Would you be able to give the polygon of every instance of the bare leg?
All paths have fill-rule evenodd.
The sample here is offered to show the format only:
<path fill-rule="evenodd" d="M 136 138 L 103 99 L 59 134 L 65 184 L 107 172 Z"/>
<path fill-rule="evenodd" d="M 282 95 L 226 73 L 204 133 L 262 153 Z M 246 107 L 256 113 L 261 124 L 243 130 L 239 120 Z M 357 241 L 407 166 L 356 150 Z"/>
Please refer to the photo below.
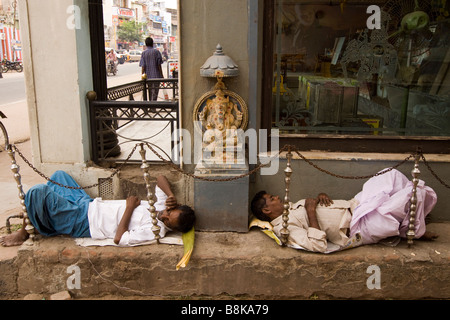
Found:
<path fill-rule="evenodd" d="M 29 235 L 27 231 L 25 229 L 26 224 L 24 220 L 22 226 L 20 230 L 13 233 L 9 235 L 2 237 L 0 237 L 0 245 L 4 246 L 5 247 L 19 246 L 21 245 L 28 239 Z"/>

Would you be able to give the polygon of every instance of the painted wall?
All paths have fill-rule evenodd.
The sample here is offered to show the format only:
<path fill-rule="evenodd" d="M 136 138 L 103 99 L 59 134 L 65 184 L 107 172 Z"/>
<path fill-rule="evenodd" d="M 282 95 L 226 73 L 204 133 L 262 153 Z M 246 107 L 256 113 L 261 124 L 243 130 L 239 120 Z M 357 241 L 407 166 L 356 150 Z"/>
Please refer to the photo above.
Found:
<path fill-rule="evenodd" d="M 75 3 L 71 0 L 28 0 L 21 3 L 21 21 L 25 24 L 26 38 L 24 42 L 24 50 L 27 57 L 26 84 L 33 133 L 33 148 L 35 152 L 35 160 L 43 164 L 83 162 L 88 160 L 89 152 L 84 146 L 88 143 L 87 131 L 79 130 L 86 115 L 86 103 L 83 98 L 93 81 L 88 78 L 91 73 L 89 34 L 86 22 L 81 29 L 72 28 L 68 23 L 69 15 L 66 10 Z"/>
<path fill-rule="evenodd" d="M 99 175 L 105 175 L 105 170 L 92 168 L 88 170 L 87 165 L 90 158 L 90 145 L 88 103 L 85 94 L 93 88 L 92 76 L 88 11 L 87 1 L 81 0 L 19 0 L 20 21 L 21 25 L 26 88 L 30 121 L 30 130 L 34 165 L 49 176 L 56 170 L 66 170 L 76 177 L 84 185 L 96 182 Z"/>
<path fill-rule="evenodd" d="M 237 0 L 224 1 L 206 0 L 196 1 L 179 1 L 180 37 L 180 59 L 181 63 L 180 74 L 182 122 L 183 128 L 193 132 L 193 112 L 195 104 L 200 97 L 214 87 L 216 80 L 200 77 L 200 68 L 216 49 L 217 44 L 221 45 L 224 51 L 239 66 L 240 74 L 237 78 L 228 78 L 224 80 L 225 85 L 231 90 L 237 93 L 248 103 L 249 71 L 248 28 L 248 6 L 247 1 Z"/>
<path fill-rule="evenodd" d="M 225 78 L 224 82 L 228 89 L 240 95 L 246 103 L 249 110 L 249 127 L 256 127 L 260 92 L 257 78 L 260 73 L 261 42 L 257 32 L 262 26 L 258 24 L 259 12 L 263 8 L 259 4 L 261 0 L 250 0 L 246 1 L 238 0 L 221 1 L 211 0 L 184 1 L 178 0 L 179 10 L 180 68 L 180 83 L 182 128 L 188 130 L 192 139 L 184 142 L 184 147 L 190 143 L 184 154 L 184 170 L 194 172 L 196 160 L 192 152 L 199 152 L 194 149 L 194 138 L 193 113 L 195 105 L 199 98 L 214 87 L 217 79 L 204 78 L 200 76 L 200 68 L 215 51 L 218 44 L 222 46 L 224 53 L 230 57 L 239 67 L 240 75 L 234 78 Z M 186 194 L 186 202 L 192 205 L 194 201 L 195 191 L 193 179 L 187 179 L 186 183 L 191 191 Z"/>

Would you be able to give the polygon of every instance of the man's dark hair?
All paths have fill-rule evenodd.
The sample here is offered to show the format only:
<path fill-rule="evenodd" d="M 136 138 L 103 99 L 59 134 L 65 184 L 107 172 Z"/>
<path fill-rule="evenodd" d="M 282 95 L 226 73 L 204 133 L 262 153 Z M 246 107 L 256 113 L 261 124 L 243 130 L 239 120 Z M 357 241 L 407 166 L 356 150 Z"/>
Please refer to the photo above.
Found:
<path fill-rule="evenodd" d="M 147 37 L 149 38 L 146 38 L 145 43 L 147 47 L 153 47 L 153 43 L 154 43 L 153 39 L 151 37 Z"/>
<path fill-rule="evenodd" d="M 266 205 L 266 201 L 264 197 L 264 195 L 268 193 L 265 191 L 259 191 L 253 198 L 251 202 L 251 210 L 254 216 L 258 219 L 264 221 L 269 221 L 270 223 L 270 219 L 262 210 Z"/>
<path fill-rule="evenodd" d="M 195 213 L 193 209 L 191 207 L 184 205 L 178 207 L 178 208 L 181 212 L 178 219 L 178 224 L 175 230 L 183 233 L 189 232 L 194 226 L 196 219 Z"/>

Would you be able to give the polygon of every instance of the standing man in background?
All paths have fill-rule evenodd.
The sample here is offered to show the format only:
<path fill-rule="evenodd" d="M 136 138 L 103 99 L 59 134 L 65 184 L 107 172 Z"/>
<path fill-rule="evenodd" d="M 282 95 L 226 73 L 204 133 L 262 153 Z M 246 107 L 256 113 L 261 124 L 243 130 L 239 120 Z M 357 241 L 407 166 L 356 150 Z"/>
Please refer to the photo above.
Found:
<path fill-rule="evenodd" d="M 142 74 L 146 75 L 147 79 L 154 79 L 163 78 L 162 68 L 161 66 L 163 62 L 162 56 L 159 50 L 153 48 L 153 39 L 149 37 L 145 40 L 147 49 L 142 53 L 140 64 L 140 67 L 142 67 Z M 155 101 L 158 99 L 159 87 L 159 82 L 150 84 L 149 90 L 149 101 Z"/>

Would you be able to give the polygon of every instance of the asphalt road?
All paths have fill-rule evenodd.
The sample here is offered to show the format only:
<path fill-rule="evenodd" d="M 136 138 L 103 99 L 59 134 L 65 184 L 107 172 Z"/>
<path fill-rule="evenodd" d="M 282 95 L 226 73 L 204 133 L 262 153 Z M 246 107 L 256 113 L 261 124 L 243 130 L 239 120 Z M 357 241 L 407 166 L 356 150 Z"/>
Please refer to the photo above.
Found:
<path fill-rule="evenodd" d="M 0 79 L 0 107 L 26 101 L 26 93 L 25 88 L 24 73 L 18 73 L 15 71 L 10 71 L 7 73 L 3 73 L 3 78 Z M 108 87 L 110 87 L 141 80 L 141 69 L 138 62 L 133 62 L 131 63 L 127 62 L 118 66 L 118 74 L 115 76 L 108 76 L 107 79 Z M 166 77 L 167 69 L 167 65 L 165 62 L 162 67 L 165 78 Z"/>
<path fill-rule="evenodd" d="M 109 88 L 123 84 L 141 80 L 141 69 L 138 62 L 125 62 L 124 64 L 118 65 L 118 72 L 116 76 L 111 75 L 107 77 L 107 83 Z M 165 78 L 167 77 L 167 63 L 165 62 L 162 66 L 163 73 Z"/>
<path fill-rule="evenodd" d="M 3 78 L 0 79 L 0 107 L 26 100 L 25 84 L 24 77 L 24 73 L 18 73 L 15 71 L 10 71 L 7 73 L 3 73 Z"/>
<path fill-rule="evenodd" d="M 10 143 L 18 143 L 29 140 L 30 136 L 29 118 L 28 111 L 24 77 L 24 73 L 10 72 L 3 74 L 3 79 L 0 79 L 0 110 L 8 117 L 1 122 L 7 127 Z M 141 70 L 137 62 L 127 63 L 118 66 L 119 73 L 115 76 L 107 76 L 108 87 L 111 87 L 141 80 Z M 135 125 L 129 128 L 126 135 L 131 134 L 136 138 L 142 138 L 141 133 L 146 137 L 151 136 L 147 130 L 143 130 L 140 126 L 137 130 Z M 167 149 L 162 141 L 157 142 L 164 146 L 164 150 L 170 150 L 170 138 L 169 141 L 169 145 Z M 166 76 L 167 68 L 167 64 L 163 64 L 163 72 Z M 164 91 L 160 89 L 160 98 L 164 100 Z"/>
<path fill-rule="evenodd" d="M 138 62 L 126 62 L 123 64 L 118 64 L 118 73 L 114 76 L 111 75 L 107 76 L 107 81 L 108 87 L 112 87 L 123 84 L 128 83 L 135 81 L 139 81 L 141 78 L 141 69 Z"/>

